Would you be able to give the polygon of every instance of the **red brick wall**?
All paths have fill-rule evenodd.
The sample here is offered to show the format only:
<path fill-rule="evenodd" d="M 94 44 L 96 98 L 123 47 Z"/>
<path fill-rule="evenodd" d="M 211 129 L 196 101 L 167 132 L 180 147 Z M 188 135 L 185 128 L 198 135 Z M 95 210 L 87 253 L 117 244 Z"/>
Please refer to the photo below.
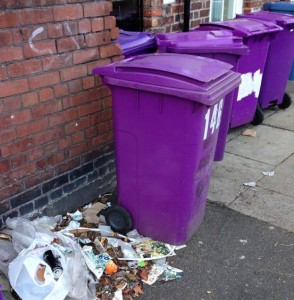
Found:
<path fill-rule="evenodd" d="M 82 185 L 103 175 L 95 158 L 106 163 L 102 158 L 104 154 L 112 151 L 111 95 L 108 89 L 102 86 L 100 79 L 90 74 L 94 66 L 107 64 L 121 58 L 121 51 L 118 45 L 111 41 L 119 36 L 114 17 L 110 16 L 112 1 L 96 0 L 0 0 L 0 163 L 0 226 L 7 216 L 24 215 L 34 211 L 80 186 L 75 179 L 87 176 Z"/>
<path fill-rule="evenodd" d="M 175 32 L 183 30 L 184 16 L 184 0 L 175 0 L 168 4 L 164 4 L 164 0 L 144 0 L 143 17 L 143 25 L 145 31 L 162 32 Z M 191 0 L 190 11 L 190 29 L 197 27 L 201 23 L 209 21 L 209 14 L 210 0 Z"/>
<path fill-rule="evenodd" d="M 264 3 L 271 2 L 276 2 L 279 0 L 244 0 L 243 5 L 243 11 L 244 13 L 248 13 L 257 11 L 262 10 L 262 7 Z"/>

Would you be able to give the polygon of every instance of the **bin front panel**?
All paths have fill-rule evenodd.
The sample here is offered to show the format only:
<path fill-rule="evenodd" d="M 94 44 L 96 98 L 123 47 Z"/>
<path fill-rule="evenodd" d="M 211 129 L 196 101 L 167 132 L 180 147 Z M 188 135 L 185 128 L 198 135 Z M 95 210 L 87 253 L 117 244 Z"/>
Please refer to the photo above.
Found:
<path fill-rule="evenodd" d="M 134 227 L 144 235 L 173 244 L 181 244 L 188 240 L 198 227 L 203 218 L 212 169 L 212 164 L 220 121 L 222 102 L 218 101 L 214 106 L 210 107 L 183 99 L 149 92 L 117 87 L 112 87 L 116 154 L 119 203 L 124 207 L 129 210 L 134 220 Z"/>

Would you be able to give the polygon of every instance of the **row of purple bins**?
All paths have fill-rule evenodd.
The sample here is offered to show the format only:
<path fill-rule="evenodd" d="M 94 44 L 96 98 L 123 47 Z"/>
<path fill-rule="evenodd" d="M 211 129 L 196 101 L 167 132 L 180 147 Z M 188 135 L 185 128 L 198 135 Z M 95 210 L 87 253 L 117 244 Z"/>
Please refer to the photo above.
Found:
<path fill-rule="evenodd" d="M 141 234 L 172 244 L 179 245 L 187 242 L 197 229 L 203 220 L 214 159 L 218 161 L 223 159 L 228 129 L 249 123 L 260 124 L 263 120 L 262 109 L 275 104 L 285 109 L 292 103 L 285 91 L 294 53 L 294 16 L 267 12 L 260 12 L 249 15 L 241 15 L 232 20 L 203 24 L 195 30 L 190 32 L 152 35 L 144 33 L 121 32 L 120 42 L 126 59 L 106 66 L 94 68 L 93 73 L 102 77 L 103 82 L 112 91 L 115 152 L 119 204 L 131 214 L 134 226 Z M 124 216 L 117 216 L 115 210 L 113 220 L 123 220 Z M 145 54 L 156 50 L 157 53 Z"/>

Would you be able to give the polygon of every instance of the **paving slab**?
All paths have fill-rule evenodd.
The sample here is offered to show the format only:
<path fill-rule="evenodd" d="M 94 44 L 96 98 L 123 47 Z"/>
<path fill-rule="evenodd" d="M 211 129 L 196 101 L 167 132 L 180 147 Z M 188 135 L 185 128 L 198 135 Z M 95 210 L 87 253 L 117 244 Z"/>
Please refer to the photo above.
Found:
<path fill-rule="evenodd" d="M 294 93 L 294 81 L 288 81 L 287 88 L 286 86 L 286 91 L 290 93 Z M 293 101 L 293 98 L 292 99 Z"/>
<path fill-rule="evenodd" d="M 249 189 L 243 193 L 233 202 L 228 206 L 231 208 L 241 213 L 264 221 L 287 230 L 294 232 L 294 197 L 290 197 L 286 195 L 258 186 L 257 187 Z"/>
<path fill-rule="evenodd" d="M 270 176 L 265 176 L 261 179 L 258 181 L 258 185 L 266 189 L 271 190 L 284 195 L 289 196 L 294 198 L 294 178 L 293 174 L 290 176 L 286 176 L 282 174 L 277 171 L 276 170 L 274 176 L 268 177 Z M 293 171 L 294 173 L 294 168 Z"/>
<path fill-rule="evenodd" d="M 284 110 L 281 109 L 276 113 L 269 118 L 267 118 L 264 120 L 263 124 L 269 125 L 277 128 L 286 129 L 292 131 L 294 131 L 294 105 L 291 105 L 290 107 Z M 293 96 L 293 100 L 294 102 L 294 98 Z"/>
<path fill-rule="evenodd" d="M 275 170 L 281 174 L 282 174 L 286 176 L 293 177 L 294 175 L 294 154 L 293 154 L 278 166 Z M 293 150 L 294 152 L 294 149 Z"/>
<path fill-rule="evenodd" d="M 256 137 L 254 138 L 240 135 L 235 138 L 227 143 L 226 148 L 226 152 L 234 154 L 248 158 L 253 160 L 270 164 L 276 166 L 293 154 L 294 132 L 265 125 L 254 126 L 254 130 L 256 131 Z"/>
<path fill-rule="evenodd" d="M 294 274 L 293 245 L 294 234 L 271 226 L 263 222 L 223 207 L 208 203 L 205 218 L 203 223 L 184 249 L 177 251 L 177 255 L 171 259 L 174 266 L 183 270 L 183 276 L 180 280 L 163 283 L 157 283 L 152 286 L 144 286 L 144 294 L 139 300 L 177 300 L 181 299 L 192 300 L 285 300 L 294 299 L 294 289 L 293 280 Z"/>
<path fill-rule="evenodd" d="M 264 176 L 260 173 L 263 171 L 271 171 L 274 167 L 268 164 L 254 161 L 234 154 L 226 153 L 223 161 L 217 162 L 214 163 L 214 169 L 213 174 L 211 180 L 209 193 L 208 197 L 209 201 L 220 203 L 227 205 L 234 201 L 240 194 L 248 189 L 248 187 L 244 186 L 243 183 L 253 181 L 257 181 Z"/>

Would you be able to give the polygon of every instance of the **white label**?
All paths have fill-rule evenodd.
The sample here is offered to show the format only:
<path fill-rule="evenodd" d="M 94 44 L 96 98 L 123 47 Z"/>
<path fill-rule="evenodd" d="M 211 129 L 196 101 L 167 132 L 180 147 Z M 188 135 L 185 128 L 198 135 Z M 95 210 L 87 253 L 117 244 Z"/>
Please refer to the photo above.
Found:
<path fill-rule="evenodd" d="M 241 83 L 239 87 L 237 101 L 239 101 L 253 93 L 254 93 L 255 97 L 258 98 L 262 81 L 262 78 L 263 74 L 259 71 L 261 70 L 258 70 L 254 73 L 250 73 L 242 74 L 241 77 Z"/>
<path fill-rule="evenodd" d="M 203 140 L 206 140 L 208 136 L 209 130 L 210 128 L 210 134 L 213 134 L 215 130 L 217 130 L 218 129 L 220 125 L 222 112 L 223 106 L 223 99 L 221 99 L 219 103 L 217 103 L 212 107 L 210 107 L 207 111 L 205 115 L 205 126 L 204 131 Z M 212 110 L 212 114 L 211 112 Z"/>

